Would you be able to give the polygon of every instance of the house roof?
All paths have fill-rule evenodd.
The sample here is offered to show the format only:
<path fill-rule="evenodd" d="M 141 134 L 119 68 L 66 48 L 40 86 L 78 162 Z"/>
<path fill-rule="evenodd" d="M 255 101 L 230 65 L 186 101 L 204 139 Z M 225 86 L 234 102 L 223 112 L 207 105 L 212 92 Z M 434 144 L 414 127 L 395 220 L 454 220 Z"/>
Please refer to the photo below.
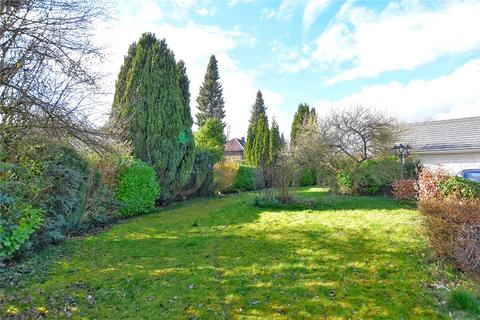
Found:
<path fill-rule="evenodd" d="M 234 138 L 230 140 L 224 145 L 224 150 L 227 151 L 244 151 L 244 144 L 245 144 L 244 140 Z"/>
<path fill-rule="evenodd" d="M 480 117 L 471 117 L 467 118 L 423 122 L 408 124 L 402 139 L 404 143 L 408 143 L 416 152 L 421 153 L 454 152 L 463 152 L 480 151 Z"/>

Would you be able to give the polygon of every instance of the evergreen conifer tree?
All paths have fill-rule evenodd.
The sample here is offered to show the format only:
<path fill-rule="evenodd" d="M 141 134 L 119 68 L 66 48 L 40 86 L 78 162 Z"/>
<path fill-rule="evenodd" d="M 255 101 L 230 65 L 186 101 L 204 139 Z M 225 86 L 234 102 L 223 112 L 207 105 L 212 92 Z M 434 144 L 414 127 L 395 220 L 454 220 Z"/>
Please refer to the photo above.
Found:
<path fill-rule="evenodd" d="M 132 44 L 122 67 L 116 84 L 115 99 L 112 109 L 112 116 L 117 118 L 117 122 L 124 126 L 125 140 L 131 143 L 135 157 L 152 165 L 156 171 L 161 189 L 161 200 L 167 200 L 173 198 L 185 185 L 188 181 L 192 171 L 195 155 L 193 134 L 191 129 L 192 121 L 189 106 L 186 102 L 188 82 L 183 64 L 177 66 L 174 56 L 164 40 L 159 41 L 152 33 L 144 33 L 136 44 Z"/>
<path fill-rule="evenodd" d="M 274 164 L 278 158 L 278 153 L 279 155 L 280 150 L 283 146 L 282 137 L 280 133 L 279 126 L 275 118 L 273 118 L 271 127 L 270 131 L 269 146 L 269 160 L 271 164 Z"/>
<path fill-rule="evenodd" d="M 305 121 L 312 115 L 316 115 L 315 107 L 310 110 L 310 109 L 309 105 L 305 103 L 300 103 L 296 112 L 292 123 L 291 132 L 291 137 L 290 143 L 294 144 L 297 136 L 300 130 Z"/>
<path fill-rule="evenodd" d="M 268 123 L 268 118 L 266 112 L 266 108 L 261 91 L 257 92 L 256 100 L 253 106 L 247 134 L 247 139 L 245 149 L 245 158 L 247 163 L 257 166 L 263 166 L 269 163 L 269 139 L 270 137 Z"/>
<path fill-rule="evenodd" d="M 196 114 L 197 124 L 201 128 L 205 123 L 208 118 L 215 118 L 223 121 L 225 114 L 224 107 L 223 90 L 220 81 L 218 66 L 218 62 L 213 54 L 210 58 L 205 77 L 196 100 L 199 112 Z"/>

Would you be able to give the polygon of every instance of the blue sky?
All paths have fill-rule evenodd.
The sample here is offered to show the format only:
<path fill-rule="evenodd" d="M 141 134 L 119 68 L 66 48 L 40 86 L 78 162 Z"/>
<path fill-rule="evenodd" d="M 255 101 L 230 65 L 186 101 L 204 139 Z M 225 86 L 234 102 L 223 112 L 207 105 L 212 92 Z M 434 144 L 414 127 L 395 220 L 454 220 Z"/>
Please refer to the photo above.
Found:
<path fill-rule="evenodd" d="M 244 0 L 217 1 L 186 0 L 176 1 L 142 0 L 136 1 L 116 0 L 112 20 L 108 25 L 100 25 L 95 36 L 109 49 L 105 66 L 110 75 L 106 85 L 113 90 L 114 80 L 130 43 L 136 40 L 142 32 L 153 32 L 160 38 L 165 38 L 179 60 L 184 58 L 191 81 L 192 113 L 195 114 L 195 101 L 210 54 L 215 54 L 219 61 L 221 79 L 224 89 L 227 118 L 232 137 L 245 135 L 251 106 L 258 88 L 264 93 L 270 117 L 275 116 L 284 132 L 288 135 L 292 118 L 299 102 L 308 102 L 322 115 L 334 108 L 346 108 L 359 104 L 386 111 L 405 121 L 418 121 L 480 115 L 480 1 L 369 1 L 299 0 L 266 1 Z"/>

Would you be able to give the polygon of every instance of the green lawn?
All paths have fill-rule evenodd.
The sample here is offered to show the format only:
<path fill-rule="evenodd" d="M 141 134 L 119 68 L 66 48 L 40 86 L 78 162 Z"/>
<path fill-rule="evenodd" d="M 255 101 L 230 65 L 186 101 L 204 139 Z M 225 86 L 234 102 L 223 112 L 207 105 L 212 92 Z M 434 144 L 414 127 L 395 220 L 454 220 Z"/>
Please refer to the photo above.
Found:
<path fill-rule="evenodd" d="M 319 187 L 301 191 L 300 197 L 316 199 L 321 205 L 319 210 L 293 210 L 279 211 L 257 208 L 252 205 L 253 194 L 245 194 L 193 200 L 172 205 L 153 214 L 132 219 L 105 232 L 82 239 L 74 239 L 45 251 L 29 263 L 36 266 L 36 274 L 25 276 L 16 284 L 0 291 L 0 318 L 4 317 L 8 307 L 17 307 L 19 317 L 31 318 L 38 306 L 48 309 L 47 318 L 118 319 L 430 319 L 443 318 L 439 313 L 429 285 L 434 281 L 429 270 L 428 252 L 425 241 L 419 234 L 419 217 L 417 212 L 398 205 L 388 198 L 331 196 Z"/>

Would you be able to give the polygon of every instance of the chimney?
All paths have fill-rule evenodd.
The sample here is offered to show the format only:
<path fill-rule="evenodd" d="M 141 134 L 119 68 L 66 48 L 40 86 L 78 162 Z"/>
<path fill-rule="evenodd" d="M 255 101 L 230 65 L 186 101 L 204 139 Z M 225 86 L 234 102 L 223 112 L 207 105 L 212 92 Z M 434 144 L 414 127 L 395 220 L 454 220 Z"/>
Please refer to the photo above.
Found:
<path fill-rule="evenodd" d="M 245 144 L 245 137 L 241 137 L 240 141 L 241 141 L 242 144 Z"/>

